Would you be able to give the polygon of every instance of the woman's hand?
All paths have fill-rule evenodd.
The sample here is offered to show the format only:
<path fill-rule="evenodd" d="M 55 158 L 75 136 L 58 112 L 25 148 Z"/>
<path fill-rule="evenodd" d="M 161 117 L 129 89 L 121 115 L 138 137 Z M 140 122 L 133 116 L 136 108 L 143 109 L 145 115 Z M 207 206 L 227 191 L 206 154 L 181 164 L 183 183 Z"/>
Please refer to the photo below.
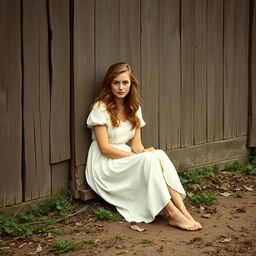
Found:
<path fill-rule="evenodd" d="M 153 147 L 149 147 L 151 148 L 147 148 L 142 151 L 144 152 L 150 152 L 155 151 L 155 148 Z"/>

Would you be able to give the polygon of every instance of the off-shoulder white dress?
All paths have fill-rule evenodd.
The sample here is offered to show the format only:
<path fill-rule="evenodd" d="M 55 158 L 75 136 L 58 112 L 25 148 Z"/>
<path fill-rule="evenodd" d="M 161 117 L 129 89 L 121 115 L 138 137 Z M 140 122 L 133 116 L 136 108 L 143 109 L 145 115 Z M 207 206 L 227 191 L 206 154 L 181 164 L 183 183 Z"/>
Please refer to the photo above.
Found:
<path fill-rule="evenodd" d="M 96 193 L 106 201 L 116 207 L 118 212 L 129 222 L 144 222 L 148 223 L 154 220 L 155 216 L 166 206 L 170 199 L 170 195 L 166 183 L 181 194 L 184 199 L 185 192 L 177 174 L 176 170 L 172 163 L 164 151 L 158 150 L 136 154 L 132 156 L 119 159 L 113 159 L 102 155 L 96 142 L 94 133 L 92 128 L 92 142 L 88 154 L 85 173 L 88 184 Z M 131 152 L 131 147 L 126 144 L 135 134 L 135 129 L 131 130 L 131 125 L 129 121 L 121 122 L 118 128 L 113 127 L 108 113 L 103 103 L 96 103 L 89 115 L 87 121 L 87 126 L 90 128 L 97 125 L 106 125 L 110 144 L 115 147 L 125 151 Z M 140 120 L 141 128 L 146 124 L 142 117 L 140 106 L 136 114 Z"/>

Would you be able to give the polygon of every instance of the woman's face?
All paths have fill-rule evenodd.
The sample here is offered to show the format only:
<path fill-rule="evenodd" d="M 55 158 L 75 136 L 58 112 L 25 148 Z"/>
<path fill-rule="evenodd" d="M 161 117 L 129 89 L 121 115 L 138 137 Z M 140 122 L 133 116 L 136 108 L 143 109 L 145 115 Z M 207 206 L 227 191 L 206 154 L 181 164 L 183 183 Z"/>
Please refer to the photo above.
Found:
<path fill-rule="evenodd" d="M 124 99 L 129 92 L 130 90 L 131 82 L 130 77 L 128 72 L 123 72 L 114 78 L 111 84 L 111 86 L 112 92 L 116 99 Z"/>

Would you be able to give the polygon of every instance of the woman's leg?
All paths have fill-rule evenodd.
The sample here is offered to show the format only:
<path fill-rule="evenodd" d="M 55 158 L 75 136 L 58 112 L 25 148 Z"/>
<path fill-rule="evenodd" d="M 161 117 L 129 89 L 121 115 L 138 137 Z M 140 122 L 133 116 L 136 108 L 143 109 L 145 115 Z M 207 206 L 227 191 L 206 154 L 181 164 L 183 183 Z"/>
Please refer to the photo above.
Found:
<path fill-rule="evenodd" d="M 173 203 L 182 214 L 188 219 L 192 222 L 200 229 L 202 228 L 202 226 L 198 221 L 197 223 L 187 210 L 185 206 L 182 198 L 180 194 L 181 193 L 179 193 L 171 188 L 171 187 L 167 185 L 169 192 L 171 196 L 171 199 Z"/>
<path fill-rule="evenodd" d="M 178 208 L 174 205 L 172 201 L 171 201 L 166 205 L 165 209 L 167 212 L 169 216 L 169 225 L 178 227 L 184 230 L 193 231 L 199 230 L 199 227 L 193 222 L 183 215 Z"/>

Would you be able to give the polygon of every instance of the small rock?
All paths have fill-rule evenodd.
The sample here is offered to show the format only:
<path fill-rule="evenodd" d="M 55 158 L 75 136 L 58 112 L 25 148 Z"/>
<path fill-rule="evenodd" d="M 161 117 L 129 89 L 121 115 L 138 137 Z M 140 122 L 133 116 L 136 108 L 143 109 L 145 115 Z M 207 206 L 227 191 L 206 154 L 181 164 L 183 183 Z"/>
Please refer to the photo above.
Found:
<path fill-rule="evenodd" d="M 221 193 L 219 194 L 225 197 L 228 197 L 232 195 L 231 193 L 227 192 L 222 192 L 224 193 Z"/>
<path fill-rule="evenodd" d="M 20 248 L 24 247 L 27 243 L 24 243 L 20 245 L 17 247 Z"/>
<path fill-rule="evenodd" d="M 141 228 L 136 225 L 131 225 L 130 227 L 131 229 L 136 231 L 141 232 L 145 231 L 145 228 Z"/>
<path fill-rule="evenodd" d="M 201 215 L 201 217 L 206 218 L 210 218 L 211 214 L 209 213 Z"/>
<path fill-rule="evenodd" d="M 41 252 L 43 250 L 41 246 L 40 245 L 39 243 L 35 251 L 37 253 Z"/>
<path fill-rule="evenodd" d="M 224 238 L 221 240 L 219 241 L 222 243 L 227 243 L 231 241 L 232 240 L 231 237 L 227 237 L 229 238 Z"/>
<path fill-rule="evenodd" d="M 242 186 L 248 191 L 252 192 L 253 191 L 255 190 L 251 187 L 245 186 L 246 185 Z"/>
<path fill-rule="evenodd" d="M 79 227 L 83 225 L 83 223 L 81 222 L 76 222 L 75 225 Z"/>

